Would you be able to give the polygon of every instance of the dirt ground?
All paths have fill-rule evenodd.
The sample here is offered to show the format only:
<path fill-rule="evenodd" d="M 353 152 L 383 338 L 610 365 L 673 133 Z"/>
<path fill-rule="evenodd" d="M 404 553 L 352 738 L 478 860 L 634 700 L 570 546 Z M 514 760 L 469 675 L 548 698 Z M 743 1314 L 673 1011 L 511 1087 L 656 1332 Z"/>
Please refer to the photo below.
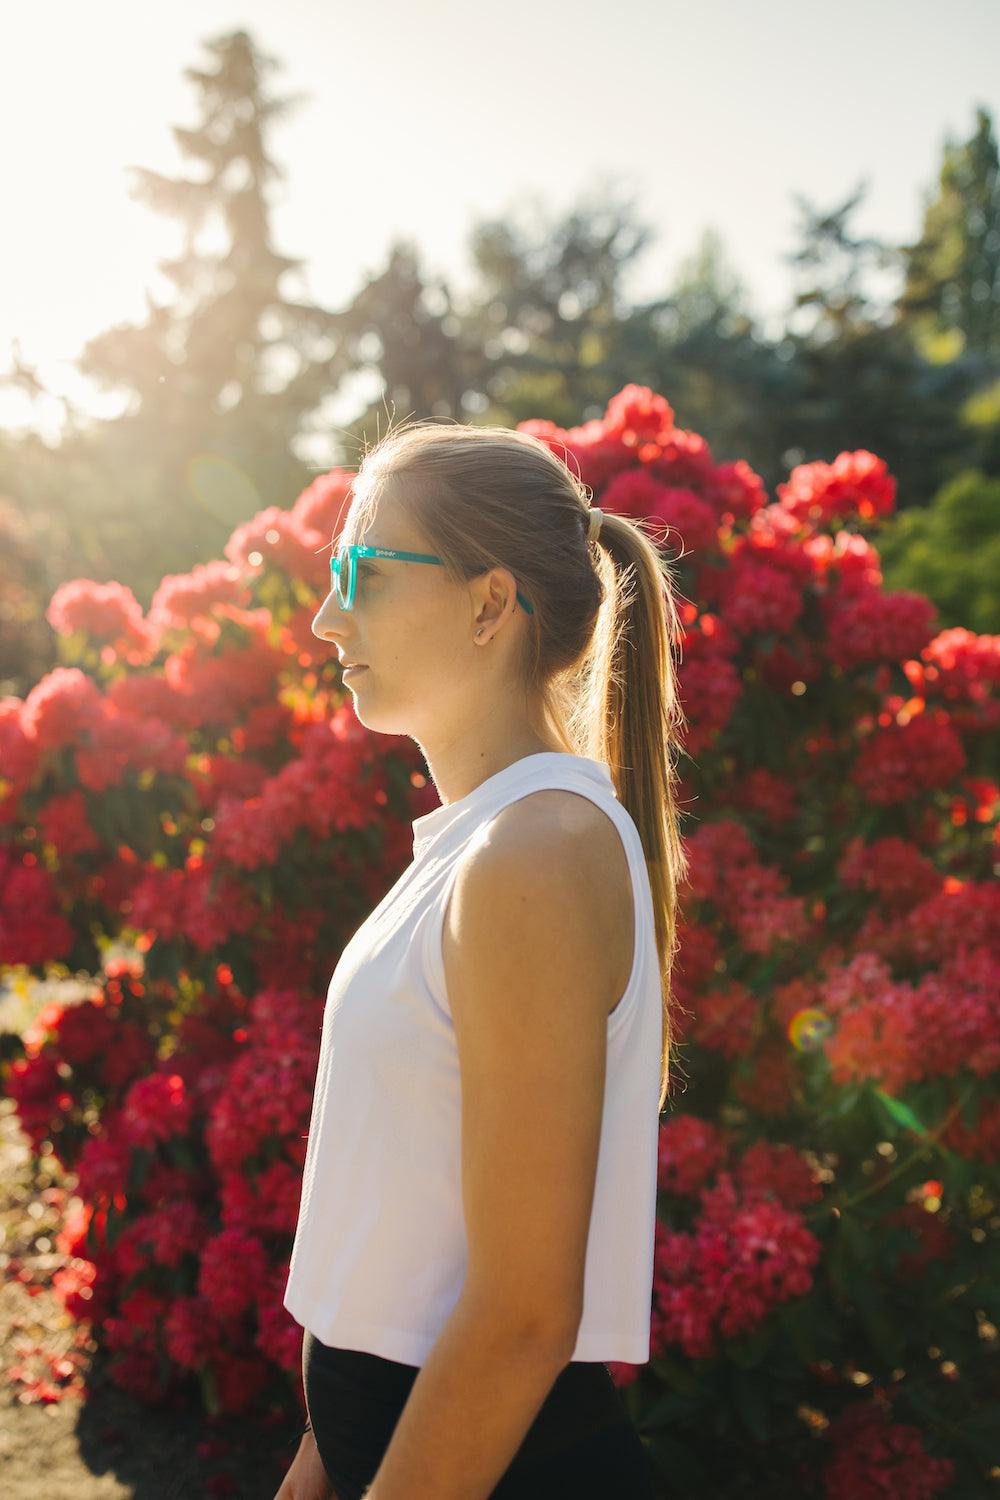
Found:
<path fill-rule="evenodd" d="M 212 1419 L 201 1409 L 197 1394 L 152 1408 L 112 1385 L 88 1325 L 78 1325 L 65 1314 L 50 1286 L 51 1275 L 65 1261 L 54 1245 L 68 1197 L 56 1162 L 32 1163 L 30 1147 L 19 1125 L 12 1099 L 0 1099 L 0 1342 L 3 1378 L 0 1387 L 0 1494 L 8 1500 L 160 1500 L 272 1500 L 296 1450 L 303 1425 L 291 1390 L 285 1411 Z"/>

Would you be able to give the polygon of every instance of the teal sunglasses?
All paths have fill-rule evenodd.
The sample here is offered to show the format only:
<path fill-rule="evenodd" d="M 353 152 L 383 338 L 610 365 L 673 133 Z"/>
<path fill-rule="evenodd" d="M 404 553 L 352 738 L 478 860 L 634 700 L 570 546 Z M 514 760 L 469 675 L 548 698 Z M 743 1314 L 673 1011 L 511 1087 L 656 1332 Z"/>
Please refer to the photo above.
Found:
<path fill-rule="evenodd" d="M 335 590 L 341 608 L 346 611 L 352 610 L 355 598 L 358 558 L 371 558 L 390 559 L 443 565 L 443 558 L 432 555 L 355 544 L 341 547 L 331 557 L 331 589 Z M 516 598 L 528 614 L 533 614 L 533 605 L 518 590 Z"/>

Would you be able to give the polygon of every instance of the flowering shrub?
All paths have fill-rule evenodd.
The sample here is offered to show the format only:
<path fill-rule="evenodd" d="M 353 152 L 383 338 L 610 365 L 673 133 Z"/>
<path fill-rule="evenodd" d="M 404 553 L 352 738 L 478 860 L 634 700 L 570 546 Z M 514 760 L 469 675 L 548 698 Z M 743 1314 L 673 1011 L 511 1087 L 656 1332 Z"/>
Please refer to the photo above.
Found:
<path fill-rule="evenodd" d="M 1000 893 L 995 883 L 1000 640 L 956 629 L 935 633 L 932 605 L 918 594 L 885 592 L 869 530 L 894 508 L 895 483 L 878 457 L 863 451 L 797 467 L 772 501 L 745 462 L 720 463 L 656 393 L 627 386 L 599 420 L 565 432 L 544 421 L 523 424 L 577 470 L 603 508 L 631 515 L 684 559 L 678 567 L 684 622 L 680 684 L 689 725 L 681 796 L 690 864 L 676 973 L 680 1049 L 661 1138 L 650 1365 L 611 1368 L 674 1493 L 810 1493 L 828 1496 L 979 1494 L 992 1466 L 1000 1286 L 995 1270 L 1000 1182 Z M 152 1401 L 195 1377 L 211 1410 L 240 1411 L 260 1401 L 276 1370 L 297 1379 L 301 1331 L 282 1309 L 326 987 L 343 943 L 411 859 L 409 821 L 437 804 L 411 740 L 367 734 L 346 698 L 335 659 L 309 629 L 328 580 L 325 550 L 349 501 L 351 473 L 337 470 L 316 480 L 287 511 L 271 506 L 233 532 L 222 560 L 164 580 L 145 615 L 126 587 L 79 580 L 58 589 L 48 612 L 64 660 L 22 700 L 0 701 L 0 963 L 40 970 L 59 964 L 99 975 L 91 999 L 43 1009 L 4 1069 L 25 1132 L 76 1175 L 76 1198 L 58 1243 L 67 1263 L 54 1282 L 71 1315 L 90 1319 L 110 1350 L 113 1378 Z M 106 959 L 111 939 L 132 942 L 134 959 Z"/>

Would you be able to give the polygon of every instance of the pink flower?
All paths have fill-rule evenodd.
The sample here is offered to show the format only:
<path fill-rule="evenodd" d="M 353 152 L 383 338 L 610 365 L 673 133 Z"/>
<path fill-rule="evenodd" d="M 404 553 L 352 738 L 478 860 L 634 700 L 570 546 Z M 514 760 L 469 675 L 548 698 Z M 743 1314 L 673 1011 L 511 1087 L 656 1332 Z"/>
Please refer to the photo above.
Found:
<path fill-rule="evenodd" d="M 61 585 L 53 594 L 45 617 L 57 634 L 70 635 L 79 632 L 98 642 L 124 643 L 142 646 L 147 642 L 148 631 L 141 607 L 130 589 L 119 582 L 100 583 L 87 579 L 76 579 Z"/>
<path fill-rule="evenodd" d="M 822 1248 L 797 1213 L 776 1202 L 740 1195 L 729 1172 L 721 1171 L 714 1186 L 701 1190 L 702 1212 L 690 1234 L 672 1233 L 657 1222 L 654 1256 L 654 1298 L 651 1347 L 659 1350 L 676 1343 L 691 1359 L 717 1356 L 720 1342 L 753 1331 L 774 1308 L 809 1291 Z"/>
<path fill-rule="evenodd" d="M 124 1101 L 122 1123 L 125 1137 L 132 1145 L 150 1149 L 174 1136 L 186 1134 L 191 1122 L 191 1102 L 187 1095 L 182 1077 L 175 1073 L 153 1073 L 147 1077 L 138 1079 L 130 1087 Z"/>
<path fill-rule="evenodd" d="M 885 462 L 866 450 L 841 452 L 832 464 L 819 461 L 798 465 L 792 471 L 788 482 L 776 486 L 781 503 L 797 517 L 817 527 L 833 520 L 856 516 L 864 520 L 871 520 L 893 513 L 897 482 L 888 472 Z"/>
<path fill-rule="evenodd" d="M 710 1121 L 686 1113 L 670 1117 L 660 1125 L 658 1153 L 658 1188 L 682 1196 L 694 1196 L 714 1173 L 724 1158 L 727 1149 L 725 1137 L 721 1129 Z"/>
<path fill-rule="evenodd" d="M 212 1308 L 214 1313 L 222 1323 L 235 1321 L 255 1300 L 256 1289 L 265 1280 L 269 1262 L 267 1251 L 258 1237 L 239 1228 L 228 1228 L 209 1238 L 202 1246 L 197 1288 L 199 1294 Z"/>
<path fill-rule="evenodd" d="M 87 730 L 98 717 L 102 700 L 99 688 L 93 680 L 77 668 L 56 667 L 29 694 L 25 701 L 22 722 L 26 733 L 37 742 L 40 750 L 51 752 L 71 743 Z"/>
<path fill-rule="evenodd" d="M 827 1500 L 841 1500 L 845 1495 L 854 1500 L 886 1500 L 887 1496 L 904 1497 L 908 1500 L 929 1500 L 948 1489 L 954 1476 L 955 1466 L 951 1459 L 931 1456 L 924 1447 L 919 1430 L 911 1425 L 892 1422 L 880 1407 L 869 1401 L 851 1406 L 837 1416 L 827 1431 L 825 1440 L 833 1455 L 823 1474 L 823 1493 Z"/>
<path fill-rule="evenodd" d="M 183 1369 L 197 1371 L 206 1364 L 211 1353 L 217 1348 L 222 1332 L 221 1327 L 214 1315 L 212 1305 L 204 1297 L 182 1295 L 174 1299 L 163 1321 L 164 1344 L 169 1357 Z"/>
<path fill-rule="evenodd" d="M 925 792 L 946 786 L 955 780 L 967 763 L 960 739 L 943 714 L 923 713 L 903 724 L 894 723 L 878 730 L 862 745 L 851 776 L 866 799 L 874 805 L 889 806 L 910 800 Z"/>
<path fill-rule="evenodd" d="M 154 595 L 149 610 L 150 623 L 160 632 L 170 629 L 182 630 L 198 617 L 211 616 L 217 604 L 232 604 L 243 607 L 251 604 L 251 593 L 243 582 L 239 568 L 220 559 L 204 564 L 197 564 L 188 574 L 164 576 Z"/>

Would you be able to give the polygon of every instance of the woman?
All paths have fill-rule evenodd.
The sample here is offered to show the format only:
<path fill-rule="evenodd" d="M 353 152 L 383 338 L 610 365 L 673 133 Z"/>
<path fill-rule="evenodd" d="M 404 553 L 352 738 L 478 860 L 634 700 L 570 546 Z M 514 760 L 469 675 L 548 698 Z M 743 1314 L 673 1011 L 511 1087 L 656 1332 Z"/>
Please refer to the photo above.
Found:
<path fill-rule="evenodd" d="M 327 997 L 300 1208 L 284 1304 L 303 1327 L 303 1377 L 310 1422 L 277 1500 L 401 1500 L 654 1495 L 649 1459 L 605 1362 L 648 1361 L 659 1115 L 666 1099 L 670 1053 L 669 979 L 675 941 L 675 892 L 685 868 L 675 806 L 673 758 L 680 721 L 672 655 L 679 630 L 667 564 L 636 522 L 588 508 L 588 491 L 543 441 L 525 432 L 418 421 L 390 432 L 364 457 L 332 567 L 333 584 L 312 631 L 337 648 L 360 721 L 373 731 L 418 742 L 442 804 L 414 821 L 414 860 L 342 951 Z"/>

